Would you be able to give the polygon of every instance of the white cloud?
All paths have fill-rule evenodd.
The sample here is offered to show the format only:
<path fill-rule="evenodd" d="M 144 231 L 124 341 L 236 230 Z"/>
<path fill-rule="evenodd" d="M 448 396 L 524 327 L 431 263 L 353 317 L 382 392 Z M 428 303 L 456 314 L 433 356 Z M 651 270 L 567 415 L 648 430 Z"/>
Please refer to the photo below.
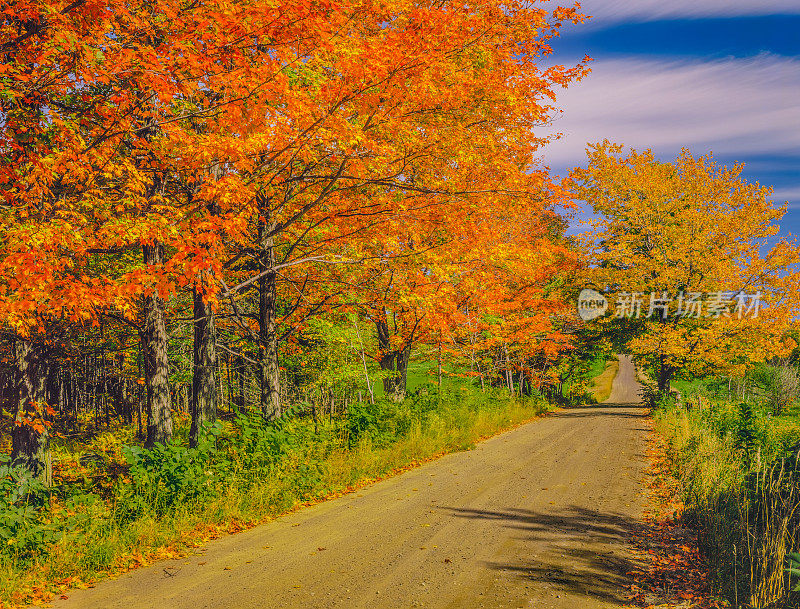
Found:
<path fill-rule="evenodd" d="M 722 18 L 779 14 L 800 14 L 800 3 L 796 0 L 586 0 L 581 2 L 581 13 L 594 16 L 589 22 L 591 27 L 604 26 L 612 23 L 636 21 L 640 22 L 664 19 L 696 18 Z M 550 0 L 545 5 L 570 5 L 567 0 L 559 2 Z"/>
<path fill-rule="evenodd" d="M 800 209 L 800 187 L 791 187 L 789 188 L 776 188 L 771 197 L 772 201 L 777 205 L 781 205 L 785 202 L 788 202 L 788 209 Z"/>
<path fill-rule="evenodd" d="M 658 156 L 674 157 L 685 145 L 696 155 L 712 152 L 746 162 L 749 155 L 800 154 L 800 110 L 797 101 L 800 90 L 800 60 L 767 56 L 710 62 L 646 59 L 620 59 L 595 61 L 592 67 L 593 73 L 581 82 L 561 92 L 557 103 L 565 112 L 547 129 L 551 132 L 564 132 L 563 138 L 546 146 L 542 151 L 545 162 L 555 170 L 584 163 L 586 144 L 606 139 L 639 149 L 652 148 Z"/>

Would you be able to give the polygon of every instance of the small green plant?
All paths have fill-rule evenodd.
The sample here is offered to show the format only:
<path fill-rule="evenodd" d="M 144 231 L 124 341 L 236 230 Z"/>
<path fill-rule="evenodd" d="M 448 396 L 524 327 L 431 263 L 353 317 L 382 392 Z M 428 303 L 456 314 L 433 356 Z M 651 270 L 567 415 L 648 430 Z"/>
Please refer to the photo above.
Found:
<path fill-rule="evenodd" d="M 408 392 L 407 401 L 412 412 L 420 416 L 424 415 L 439 408 L 443 402 L 449 402 L 452 398 L 451 394 L 446 391 L 440 392 L 434 383 L 424 383 L 414 390 Z"/>
<path fill-rule="evenodd" d="M 388 445 L 396 436 L 396 424 L 400 407 L 391 400 L 385 398 L 377 401 L 373 404 L 364 402 L 351 405 L 348 412 L 347 421 L 348 440 L 351 447 L 355 445 L 363 438 L 369 438 L 373 446 L 380 447 Z"/>
<path fill-rule="evenodd" d="M 241 473 L 252 477 L 265 475 L 274 470 L 288 453 L 298 448 L 299 440 L 291 425 L 294 418 L 305 405 L 301 403 L 288 408 L 282 417 L 274 421 L 266 421 L 259 410 L 243 410 L 237 415 L 235 426 L 238 431 L 230 440 L 229 450 L 235 460 L 236 469 Z"/>
<path fill-rule="evenodd" d="M 736 447 L 742 450 L 747 460 L 750 460 L 761 445 L 763 440 L 761 430 L 759 423 L 759 414 L 751 402 L 742 402 L 737 405 L 738 418 L 735 423 L 734 433 Z"/>
<path fill-rule="evenodd" d="M 49 505 L 50 491 L 38 478 L 32 477 L 25 468 L 13 467 L 7 454 L 0 454 L 0 553 L 13 555 L 25 559 L 30 558 L 38 548 L 57 541 L 60 536 L 59 531 L 42 516 Z"/>
<path fill-rule="evenodd" d="M 136 446 L 123 447 L 123 454 L 128 464 L 132 485 L 122 495 L 122 504 L 130 509 L 134 516 L 148 505 L 158 513 L 163 513 L 175 503 L 215 494 L 219 479 L 229 467 L 230 463 L 216 448 L 216 443 L 223 430 L 220 422 L 205 426 L 196 447 L 185 447 L 177 437 L 167 444 L 158 444 L 148 449 Z"/>

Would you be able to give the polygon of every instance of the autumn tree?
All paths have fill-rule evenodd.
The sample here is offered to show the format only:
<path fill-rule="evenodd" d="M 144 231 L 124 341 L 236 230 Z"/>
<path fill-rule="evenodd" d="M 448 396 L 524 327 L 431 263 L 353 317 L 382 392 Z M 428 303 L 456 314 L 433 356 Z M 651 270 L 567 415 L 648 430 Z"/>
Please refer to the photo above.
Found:
<path fill-rule="evenodd" d="M 179 295 L 193 290 L 195 432 L 214 412 L 208 393 L 212 380 L 215 311 L 224 302 L 259 352 L 262 409 L 267 417 L 279 415 L 278 324 L 295 325 L 284 313 L 314 314 L 333 304 L 327 295 L 316 301 L 302 298 L 304 286 L 319 285 L 316 271 L 325 265 L 354 264 L 373 256 L 382 243 L 391 256 L 402 256 L 399 223 L 449 224 L 493 201 L 493 212 L 537 189 L 545 170 L 533 167 L 535 149 L 546 142 L 534 130 L 553 113 L 554 90 L 584 75 L 586 66 L 541 68 L 540 63 L 561 23 L 583 19 L 574 8 L 547 11 L 525 2 L 491 2 L 481 5 L 336 2 L 273 4 L 244 0 L 230 2 L 20 2 L 2 14 L 1 186 L 0 319 L 14 338 L 41 346 L 30 351 L 48 359 L 48 329 L 52 322 L 71 324 L 81 332 L 108 322 L 127 324 L 140 335 L 147 397 L 148 444 L 167 441 L 172 431 L 167 328 Z M 258 290 L 258 312 L 234 310 L 247 289 Z M 22 368 L 24 357 L 17 359 L 20 378 L 52 369 L 47 362 Z M 42 413 L 36 378 L 26 402 Z M 278 310 L 298 294 L 303 306 Z M 278 293 L 280 281 L 292 295 Z"/>
<path fill-rule="evenodd" d="M 240 135 L 241 106 L 252 89 L 263 85 L 263 77 L 241 78 L 242 72 L 257 69 L 250 52 L 259 44 L 253 30 L 270 37 L 278 47 L 299 38 L 315 48 L 326 34 L 326 16 L 309 8 L 266 7 L 244 2 L 233 5 L 185 5 L 181 3 L 22 3 L 3 13 L 3 117 L 3 254 L 2 319 L 22 340 L 47 342 L 40 330 L 53 318 L 79 324 L 99 324 L 104 316 L 122 317 L 140 330 L 148 399 L 148 443 L 166 441 L 172 432 L 164 306 L 176 291 L 198 283 L 202 310 L 219 286 L 202 278 L 219 275 L 225 256 L 217 248 L 231 227 L 220 221 L 207 230 L 215 195 L 204 192 L 202 184 L 213 182 L 226 147 Z M 208 349 L 199 349 L 198 371 L 210 368 L 201 362 Z M 135 249 L 142 253 L 138 262 L 129 256 Z M 219 143 L 215 136 L 221 132 L 229 136 Z M 212 318 L 207 314 L 198 318 L 198 325 Z M 199 340 L 214 333 L 201 331 Z M 238 103 L 239 109 L 221 110 Z M 237 46 L 245 38 L 251 44 Z"/>
<path fill-rule="evenodd" d="M 510 376 L 533 378 L 532 360 L 543 355 L 552 357 L 568 343 L 554 323 L 554 318 L 568 307 L 555 279 L 576 268 L 576 251 L 563 239 L 564 221 L 553 210 L 564 195 L 556 187 L 540 183 L 538 189 L 525 195 L 486 194 L 464 215 L 458 223 L 406 222 L 397 247 L 405 255 L 384 263 L 386 269 L 367 284 L 372 294 L 367 314 L 376 325 L 380 349 L 377 358 L 386 373 L 386 392 L 403 394 L 409 354 L 415 344 L 426 343 L 436 348 L 439 361 L 442 350 L 455 356 L 465 348 L 469 368 L 477 373 L 475 355 L 492 353 L 493 367 L 501 371 L 506 385 L 513 387 Z"/>
<path fill-rule="evenodd" d="M 243 263 L 241 277 L 224 294 L 244 299 L 244 291 L 259 288 L 258 339 L 262 373 L 262 407 L 266 413 L 276 411 L 278 334 L 273 329 L 276 319 L 286 317 L 276 310 L 276 285 L 281 281 L 289 292 L 320 285 L 318 269 L 325 265 L 404 257 L 412 243 L 402 233 L 410 225 L 426 236 L 484 206 L 491 194 L 499 206 L 515 197 L 520 201 L 540 183 L 543 169 L 532 170 L 534 150 L 545 142 L 533 130 L 552 113 L 553 89 L 582 76 L 586 67 L 540 69 L 535 60 L 550 51 L 546 41 L 555 34 L 561 21 L 581 19 L 573 10 L 559 9 L 551 13 L 523 4 L 484 5 L 479 13 L 453 3 L 435 7 L 386 6 L 393 19 L 371 13 L 342 13 L 331 42 L 301 64 L 281 54 L 283 50 L 266 53 L 263 61 L 291 61 L 279 86 L 260 89 L 248 97 L 248 104 L 264 109 L 245 115 L 245 134 L 227 157 L 233 170 L 224 188 L 238 188 L 239 221 L 256 228 L 241 245 L 243 254 L 258 264 L 248 277 Z M 390 339 L 386 331 L 398 313 L 415 317 L 415 310 L 384 307 L 391 320 L 375 319 L 383 334 L 385 367 L 403 371 L 409 348 Z M 306 310 L 315 309 L 315 299 L 308 296 Z M 332 305 L 329 293 L 317 301 Z"/>
<path fill-rule="evenodd" d="M 786 206 L 776 207 L 770 199 L 771 189 L 745 181 L 741 176 L 742 164 L 730 167 L 716 165 L 710 155 L 696 158 L 685 148 L 673 163 L 658 161 L 651 151 L 622 153 L 622 147 L 605 142 L 588 148 L 588 167 L 572 170 L 575 198 L 588 202 L 599 216 L 588 235 L 592 263 L 587 277 L 606 292 L 619 321 L 630 324 L 627 346 L 634 353 L 645 358 L 657 368 L 659 389 L 666 390 L 675 371 L 685 370 L 693 372 L 730 369 L 784 353 L 793 343 L 785 334 L 797 311 L 799 250 L 793 241 L 775 236 Z"/>

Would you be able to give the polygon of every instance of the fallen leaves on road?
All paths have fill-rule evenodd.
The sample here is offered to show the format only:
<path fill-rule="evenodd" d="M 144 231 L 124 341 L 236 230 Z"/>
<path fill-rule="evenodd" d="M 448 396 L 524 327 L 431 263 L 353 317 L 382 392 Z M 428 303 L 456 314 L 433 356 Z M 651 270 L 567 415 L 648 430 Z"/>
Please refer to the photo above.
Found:
<path fill-rule="evenodd" d="M 712 598 L 708 578 L 708 568 L 699 551 L 695 532 L 686 526 L 683 519 L 685 506 L 682 502 L 679 483 L 670 472 L 671 463 L 666 440 L 652 429 L 652 420 L 648 419 L 650 430 L 647 449 L 650 465 L 646 472 L 646 482 L 649 506 L 646 512 L 644 525 L 634 537 L 633 544 L 642 566 L 631 573 L 634 579 L 632 586 L 631 600 L 639 606 L 648 608 L 701 609 L 717 609 L 728 606 L 726 602 Z"/>

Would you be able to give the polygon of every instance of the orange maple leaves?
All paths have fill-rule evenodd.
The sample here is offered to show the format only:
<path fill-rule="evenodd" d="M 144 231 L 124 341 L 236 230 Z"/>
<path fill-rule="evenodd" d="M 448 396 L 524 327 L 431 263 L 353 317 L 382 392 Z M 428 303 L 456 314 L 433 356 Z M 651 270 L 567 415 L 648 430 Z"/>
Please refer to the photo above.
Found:
<path fill-rule="evenodd" d="M 476 305 L 518 317 L 510 325 L 514 337 L 539 340 L 555 334 L 545 319 L 558 305 L 540 286 L 573 262 L 567 248 L 549 235 L 554 202 L 562 198 L 534 162 L 534 151 L 545 142 L 534 130 L 553 110 L 554 91 L 585 75 L 586 65 L 540 67 L 561 22 L 583 20 L 574 8 L 548 12 L 526 2 L 487 0 L 474 7 L 450 1 L 436 6 L 396 0 L 374 4 L 353 0 L 277 4 L 243 0 L 190 4 L 167 0 L 156 5 L 149 2 L 17 3 L 0 27 L 13 56 L 1 62 L 4 122 L 0 145 L 10 151 L 10 161 L 0 168 L 0 221 L 5 237 L 0 253 L 0 319 L 22 335 L 36 328 L 41 317 L 89 324 L 104 312 L 135 319 L 141 296 L 155 289 L 166 300 L 207 274 L 220 280 L 203 286 L 206 298 L 253 277 L 250 268 L 229 261 L 251 256 L 257 224 L 274 243 L 281 280 L 302 290 L 320 287 L 318 297 L 300 298 L 300 313 L 343 302 L 347 289 L 334 299 L 335 278 L 358 288 L 359 274 L 331 273 L 323 264 L 375 260 L 407 279 L 385 304 L 394 309 L 423 310 L 434 333 L 456 320 L 469 292 Z M 167 254 L 160 264 L 142 265 L 137 248 L 158 242 Z M 409 265 L 399 261 L 414 247 L 425 251 Z"/>
<path fill-rule="evenodd" d="M 20 409 L 14 421 L 14 426 L 19 427 L 25 426 L 29 427 L 38 433 L 43 433 L 52 426 L 52 422 L 49 418 L 58 414 L 50 405 L 33 401 L 28 401 L 24 408 Z"/>
<path fill-rule="evenodd" d="M 666 440 L 652 429 L 652 419 L 647 419 L 651 431 L 648 436 L 647 454 L 651 462 L 646 472 L 646 482 L 649 493 L 649 508 L 644 523 L 633 537 L 633 546 L 640 558 L 640 568 L 629 574 L 633 577 L 631 599 L 642 607 L 668 606 L 679 601 L 689 601 L 692 607 L 704 609 L 717 609 L 725 605 L 713 599 L 708 579 L 708 567 L 700 553 L 696 535 L 683 520 L 684 504 L 680 497 L 679 483 L 670 472 L 671 461 Z"/>

